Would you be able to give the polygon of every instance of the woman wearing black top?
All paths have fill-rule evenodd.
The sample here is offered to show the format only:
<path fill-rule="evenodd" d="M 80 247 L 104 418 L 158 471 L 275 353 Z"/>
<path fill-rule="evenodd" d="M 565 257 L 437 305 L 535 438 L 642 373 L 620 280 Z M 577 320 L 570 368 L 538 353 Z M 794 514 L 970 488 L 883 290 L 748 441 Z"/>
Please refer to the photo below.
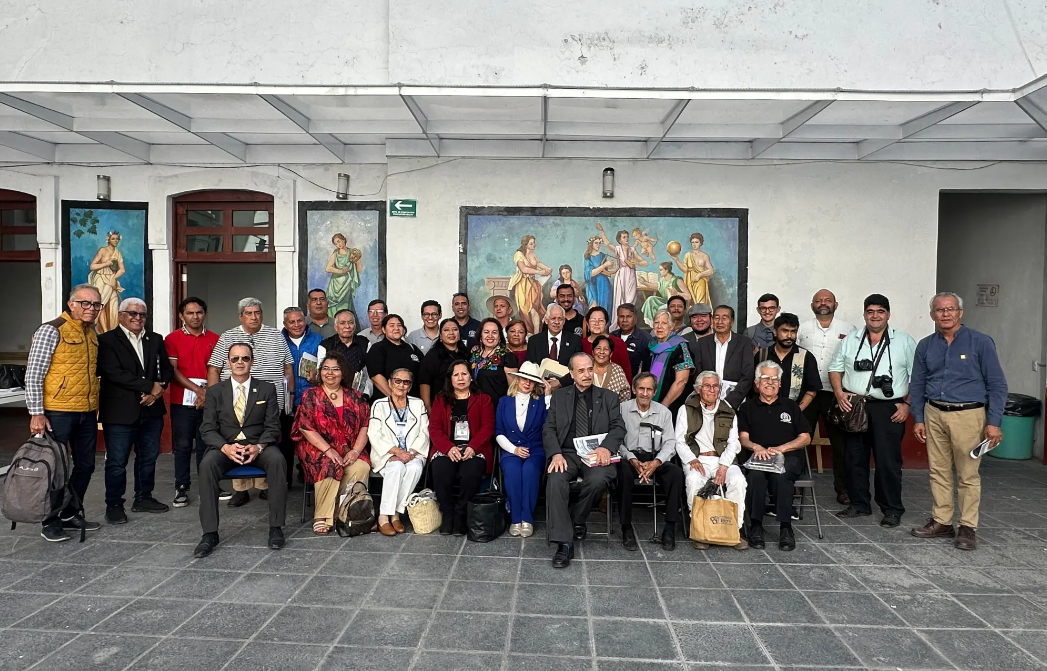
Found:
<path fill-rule="evenodd" d="M 517 356 L 508 350 L 500 323 L 494 317 L 482 320 L 479 335 L 479 343 L 473 347 L 470 358 L 470 367 L 475 381 L 480 391 L 488 395 L 494 404 L 507 394 L 509 381 L 507 377 L 508 372 L 515 373 L 519 367 Z"/>
<path fill-rule="evenodd" d="M 461 341 L 459 325 L 454 318 L 449 318 L 442 321 L 439 326 L 440 340 L 431 347 L 422 360 L 418 375 L 419 389 L 419 396 L 423 401 L 427 410 L 431 409 L 434 394 L 443 388 L 450 365 L 457 360 L 468 360 L 469 352 Z"/>
<path fill-rule="evenodd" d="M 390 392 L 388 380 L 392 373 L 401 368 L 409 370 L 415 383 L 408 391 L 408 395 L 416 395 L 415 391 L 422 355 L 418 348 L 403 340 L 406 330 L 402 318 L 396 314 L 387 314 L 382 321 L 384 339 L 373 344 L 366 354 L 365 362 L 374 386 L 372 401 L 389 396 Z"/>

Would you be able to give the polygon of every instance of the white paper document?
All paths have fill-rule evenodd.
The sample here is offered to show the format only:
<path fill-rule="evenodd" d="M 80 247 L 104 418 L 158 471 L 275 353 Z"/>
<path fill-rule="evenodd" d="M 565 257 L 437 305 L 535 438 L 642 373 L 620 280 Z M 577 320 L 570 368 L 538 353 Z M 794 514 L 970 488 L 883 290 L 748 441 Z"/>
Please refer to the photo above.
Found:
<path fill-rule="evenodd" d="M 194 406 L 197 399 L 197 393 L 189 389 L 184 389 L 183 396 L 182 405 L 187 406 Z M 207 384 L 206 379 L 196 378 L 187 378 L 196 385 L 206 388 Z"/>

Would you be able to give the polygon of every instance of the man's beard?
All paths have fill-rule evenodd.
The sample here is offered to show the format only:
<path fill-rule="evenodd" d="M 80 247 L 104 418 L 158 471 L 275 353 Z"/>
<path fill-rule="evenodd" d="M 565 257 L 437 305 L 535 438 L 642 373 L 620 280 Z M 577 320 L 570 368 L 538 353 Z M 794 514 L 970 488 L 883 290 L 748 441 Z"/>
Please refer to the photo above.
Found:
<path fill-rule="evenodd" d="M 795 343 L 795 339 L 791 339 L 781 340 L 775 339 L 776 344 L 783 349 L 791 349 Z"/>
<path fill-rule="evenodd" d="M 820 306 L 811 309 L 817 315 L 830 315 L 834 314 L 834 310 L 828 306 Z"/>

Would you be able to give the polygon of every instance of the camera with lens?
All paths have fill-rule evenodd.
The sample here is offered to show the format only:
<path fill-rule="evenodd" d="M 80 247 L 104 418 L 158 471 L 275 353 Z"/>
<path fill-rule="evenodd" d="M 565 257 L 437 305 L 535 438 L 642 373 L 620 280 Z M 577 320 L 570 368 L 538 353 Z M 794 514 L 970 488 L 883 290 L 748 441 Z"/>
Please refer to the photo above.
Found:
<path fill-rule="evenodd" d="M 893 380 L 892 376 L 888 375 L 881 375 L 872 377 L 872 385 L 873 387 L 881 390 L 885 397 L 889 399 L 894 397 Z"/>
<path fill-rule="evenodd" d="M 866 372 L 873 371 L 874 369 L 873 361 L 870 359 L 864 359 L 860 360 L 854 360 L 854 366 L 855 370 L 859 372 Z"/>

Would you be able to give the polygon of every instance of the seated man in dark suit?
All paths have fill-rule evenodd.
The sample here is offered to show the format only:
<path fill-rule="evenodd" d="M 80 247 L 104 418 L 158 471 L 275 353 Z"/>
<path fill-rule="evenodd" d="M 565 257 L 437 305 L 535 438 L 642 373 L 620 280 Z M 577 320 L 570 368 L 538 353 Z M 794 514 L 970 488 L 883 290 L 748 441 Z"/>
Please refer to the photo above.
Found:
<path fill-rule="evenodd" d="M 545 320 L 546 327 L 538 333 L 531 336 L 527 344 L 526 360 L 541 365 L 543 359 L 548 358 L 552 359 L 563 365 L 567 365 L 573 355 L 582 351 L 581 337 L 567 332 L 564 327 L 566 322 L 565 310 L 558 304 L 550 304 L 547 309 Z M 547 388 L 556 389 L 562 386 L 571 385 L 572 375 L 566 375 L 558 379 L 550 379 L 547 383 Z"/>
<path fill-rule="evenodd" d="M 274 384 L 251 377 L 253 350 L 246 342 L 230 346 L 228 360 L 231 377 L 208 388 L 200 432 L 207 449 L 199 468 L 200 484 L 200 514 L 203 536 L 194 551 L 194 558 L 209 556 L 219 542 L 217 508 L 219 493 L 219 482 L 224 473 L 236 467 L 250 464 L 264 470 L 269 484 L 269 548 L 280 549 L 285 543 L 282 527 L 284 523 L 287 490 L 286 473 L 287 464 L 278 447 L 281 432 L 277 392 Z"/>
<path fill-rule="evenodd" d="M 548 514 L 548 541 L 559 544 L 552 561 L 555 568 L 567 567 L 574 554 L 574 542 L 586 537 L 586 520 L 593 505 L 607 489 L 616 476 L 616 469 L 611 462 L 612 454 L 617 454 L 625 436 L 625 426 L 622 418 L 617 393 L 593 386 L 593 359 L 585 353 L 576 353 L 568 360 L 574 384 L 553 392 L 546 422 L 543 429 L 544 449 L 549 458 L 546 498 Z M 607 434 L 591 454 L 596 465 L 587 466 L 574 446 L 574 438 Z M 581 490 L 574 508 L 569 507 L 570 484 L 580 476 L 582 480 Z"/>

